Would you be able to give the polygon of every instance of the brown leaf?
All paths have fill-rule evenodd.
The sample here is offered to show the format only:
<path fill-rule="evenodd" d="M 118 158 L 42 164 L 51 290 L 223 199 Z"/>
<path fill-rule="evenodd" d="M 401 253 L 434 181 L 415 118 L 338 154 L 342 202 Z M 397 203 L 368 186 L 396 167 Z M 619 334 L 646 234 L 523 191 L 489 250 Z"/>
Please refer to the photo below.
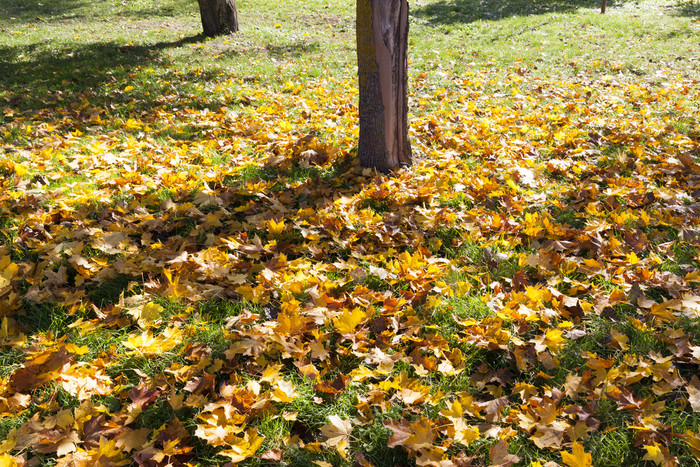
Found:
<path fill-rule="evenodd" d="M 182 424 L 176 416 L 167 426 L 164 430 L 158 433 L 157 440 L 164 445 L 169 442 L 177 440 L 184 442 L 189 439 L 189 433 Z"/>
<path fill-rule="evenodd" d="M 211 374 L 204 374 L 204 376 L 194 378 L 188 381 L 185 386 L 183 390 L 196 394 L 212 393 L 214 390 L 215 379 L 215 375 Z"/>
<path fill-rule="evenodd" d="M 27 358 L 22 368 L 20 368 L 13 372 L 10 378 L 9 387 L 12 392 L 26 393 L 33 389 L 42 385 L 57 376 L 61 369 L 70 364 L 73 359 L 72 355 L 67 352 L 65 347 L 61 347 L 58 351 L 52 350 L 44 351 L 34 354 Z"/>
<path fill-rule="evenodd" d="M 343 392 L 347 386 L 347 378 L 339 373 L 336 378 L 332 381 L 324 381 L 314 386 L 314 389 L 318 391 L 330 394 L 337 394 Z"/>
<path fill-rule="evenodd" d="M 694 412 L 700 412 L 700 379 L 697 375 L 693 375 L 690 382 L 686 387 L 686 391 L 688 392 L 688 400 Z"/>
<path fill-rule="evenodd" d="M 145 387 L 138 387 L 134 386 L 129 393 L 129 396 L 135 406 L 145 408 L 157 399 L 160 395 L 162 391 Z"/>
<path fill-rule="evenodd" d="M 399 422 L 389 419 L 384 421 L 384 426 L 388 428 L 392 431 L 392 435 L 388 441 L 388 447 L 393 448 L 399 446 L 403 446 L 412 434 L 410 426 L 408 422 L 404 418 Z"/>
<path fill-rule="evenodd" d="M 282 459 L 283 455 L 283 451 L 279 449 L 271 449 L 260 455 L 260 459 L 275 462 L 280 462 Z"/>
<path fill-rule="evenodd" d="M 496 445 L 492 446 L 489 450 L 489 456 L 492 462 L 492 466 L 501 467 L 508 467 L 517 463 L 521 460 L 517 455 L 508 453 L 509 446 L 506 441 L 500 440 Z"/>

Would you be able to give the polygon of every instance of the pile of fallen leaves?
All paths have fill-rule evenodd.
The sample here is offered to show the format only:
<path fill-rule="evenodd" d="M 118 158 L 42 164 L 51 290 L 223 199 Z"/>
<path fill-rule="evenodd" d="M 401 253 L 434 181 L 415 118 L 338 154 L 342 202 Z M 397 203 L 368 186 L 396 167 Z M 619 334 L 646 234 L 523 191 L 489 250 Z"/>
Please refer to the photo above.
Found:
<path fill-rule="evenodd" d="M 413 81 L 411 132 L 417 164 L 388 176 L 358 167 L 354 147 L 357 137 L 356 91 L 352 82 L 290 83 L 276 91 L 241 82 L 231 104 L 172 110 L 173 95 L 163 95 L 151 111 L 111 112 L 75 95 L 76 106 L 54 104 L 49 111 L 23 112 L 5 104 L 4 144 L 0 162 L 0 298 L 2 358 L 18 361 L 0 380 L 0 417 L 16 420 L 0 446 L 3 465 L 37 465 L 52 458 L 57 465 L 190 465 L 209 455 L 234 462 L 289 462 L 291 453 L 307 451 L 319 466 L 341 457 L 359 465 L 381 465 L 380 453 L 366 451 L 368 433 L 380 433 L 387 450 L 401 452 L 425 466 L 504 465 L 592 465 L 592 453 L 609 433 L 621 432 L 645 460 L 665 465 L 700 456 L 700 292 L 700 180 L 697 82 L 677 78 L 658 83 L 625 82 L 606 77 L 594 82 L 525 82 L 516 69 L 503 72 L 500 94 L 479 73 L 452 80 L 450 88 L 434 89 L 423 75 Z M 220 342 L 200 339 L 217 310 L 239 306 L 220 320 Z M 68 322 L 61 332 L 35 318 L 48 310 Z M 302 404 L 338 409 L 313 418 Z M 264 435 L 263 423 L 283 426 L 276 440 Z M 144 418 L 153 412 L 166 415 L 155 426 Z M 520 451 L 523 444 L 542 454 L 539 460 Z M 667 421 L 679 415 L 689 423 L 681 428 Z"/>

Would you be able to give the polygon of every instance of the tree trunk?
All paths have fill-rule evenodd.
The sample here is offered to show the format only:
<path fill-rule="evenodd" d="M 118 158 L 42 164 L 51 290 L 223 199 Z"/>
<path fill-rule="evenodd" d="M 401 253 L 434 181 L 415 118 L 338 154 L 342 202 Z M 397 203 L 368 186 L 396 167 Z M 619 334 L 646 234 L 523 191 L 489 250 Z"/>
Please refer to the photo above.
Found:
<path fill-rule="evenodd" d="M 229 33 L 237 32 L 239 29 L 237 9 L 235 0 L 198 0 L 203 28 L 204 34 L 209 37 Z"/>
<path fill-rule="evenodd" d="M 606 11 L 606 0 L 601 0 L 601 14 L 604 14 Z"/>
<path fill-rule="evenodd" d="M 356 26 L 359 86 L 359 118 L 360 130 L 358 150 L 361 164 L 385 172 L 398 166 L 411 164 L 411 150 L 408 138 L 407 111 L 407 57 L 408 35 L 408 0 L 357 0 Z"/>

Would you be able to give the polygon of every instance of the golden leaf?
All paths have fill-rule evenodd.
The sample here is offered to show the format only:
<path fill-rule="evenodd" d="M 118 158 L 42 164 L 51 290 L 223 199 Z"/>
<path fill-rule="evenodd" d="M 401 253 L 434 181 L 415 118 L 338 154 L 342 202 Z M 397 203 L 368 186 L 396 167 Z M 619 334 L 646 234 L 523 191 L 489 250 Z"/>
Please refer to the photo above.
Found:
<path fill-rule="evenodd" d="M 573 442 L 572 451 L 571 453 L 564 451 L 561 454 L 563 462 L 569 467 L 588 467 L 592 466 L 592 454 L 585 452 L 583 446 L 577 442 Z"/>
<path fill-rule="evenodd" d="M 664 460 L 664 455 L 661 448 L 656 442 L 651 445 L 645 445 L 643 446 L 647 452 L 642 459 L 643 460 L 653 461 L 657 465 L 661 465 Z"/>
<path fill-rule="evenodd" d="M 298 397 L 294 384 L 290 381 L 282 380 L 278 380 L 274 389 L 271 396 L 272 400 L 286 403 L 291 402 Z"/>
<path fill-rule="evenodd" d="M 342 334 L 348 334 L 353 332 L 356 328 L 366 317 L 366 313 L 359 308 L 350 309 L 346 308 L 338 318 L 333 318 L 333 323 L 338 331 Z"/>

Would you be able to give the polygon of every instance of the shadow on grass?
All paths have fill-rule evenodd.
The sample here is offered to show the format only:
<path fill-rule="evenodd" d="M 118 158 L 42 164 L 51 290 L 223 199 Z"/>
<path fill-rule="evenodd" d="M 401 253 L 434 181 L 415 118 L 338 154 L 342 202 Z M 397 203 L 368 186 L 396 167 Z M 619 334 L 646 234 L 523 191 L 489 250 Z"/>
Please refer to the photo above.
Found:
<path fill-rule="evenodd" d="M 0 12 L 5 20 L 21 22 L 26 22 L 53 16 L 63 16 L 71 14 L 74 10 L 82 8 L 92 2 L 85 0 L 28 0 L 16 1 L 0 0 Z"/>
<path fill-rule="evenodd" d="M 124 84 L 134 79 L 134 71 L 145 66 L 161 66 L 169 69 L 169 64 L 162 56 L 162 51 L 204 41 L 202 34 L 173 41 L 158 42 L 152 45 L 123 45 L 113 42 L 96 42 L 68 49 L 46 50 L 43 45 L 33 44 L 22 46 L 0 46 L 0 94 L 15 112 L 27 111 L 68 113 L 74 122 L 78 123 L 88 117 L 80 112 L 87 102 L 91 108 L 118 109 L 122 103 L 131 109 L 147 111 L 156 105 L 155 99 L 172 91 L 168 80 L 139 82 L 129 94 L 123 92 Z M 196 75 L 168 69 L 164 74 L 174 82 L 203 83 L 213 78 L 213 73 L 203 72 Z M 179 107 L 190 106 L 201 109 L 205 106 L 193 95 L 190 102 L 185 102 L 181 99 L 171 104 Z"/>
<path fill-rule="evenodd" d="M 676 5 L 673 9 L 673 13 L 678 16 L 700 19 L 700 3 L 695 1 L 687 0 L 678 0 Z"/>
<path fill-rule="evenodd" d="M 302 41 L 298 41 L 291 44 L 277 45 L 279 44 L 269 44 L 266 48 L 271 56 L 275 58 L 290 57 L 298 57 L 307 53 L 317 52 L 320 48 L 320 44 L 317 42 L 306 43 Z"/>
<path fill-rule="evenodd" d="M 413 9 L 413 15 L 426 20 L 434 24 L 445 24 L 468 23 L 484 20 L 499 20 L 511 17 L 537 15 L 559 12 L 572 12 L 581 8 L 594 9 L 599 9 L 601 5 L 600 0 L 547 0 L 540 2 L 535 2 L 528 0 L 442 0 L 425 6 Z M 622 3 L 627 0 L 619 0 L 613 3 L 608 0 L 608 7 Z"/>
<path fill-rule="evenodd" d="M 188 0 L 172 0 L 168 2 L 164 2 L 156 8 L 146 9 L 131 9 L 135 2 L 108 0 L 96 0 L 100 5 L 95 7 L 95 1 L 83 0 L 0 0 L 0 13 L 2 20 L 18 24 L 39 21 L 49 21 L 57 19 L 76 19 L 88 17 L 109 19 L 109 17 L 117 16 L 138 18 L 169 17 L 178 15 L 184 12 L 192 12 L 197 11 L 196 3 Z"/>

